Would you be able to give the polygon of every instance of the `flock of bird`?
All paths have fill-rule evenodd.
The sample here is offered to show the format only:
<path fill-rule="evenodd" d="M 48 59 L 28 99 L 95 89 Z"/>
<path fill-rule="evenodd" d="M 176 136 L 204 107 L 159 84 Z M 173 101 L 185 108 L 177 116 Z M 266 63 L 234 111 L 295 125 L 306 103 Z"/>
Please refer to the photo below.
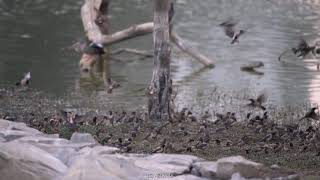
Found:
<path fill-rule="evenodd" d="M 301 38 L 300 41 L 297 46 L 283 52 L 278 58 L 279 62 L 281 59 L 281 57 L 289 51 L 292 51 L 294 55 L 295 55 L 299 58 L 305 58 L 308 54 L 312 53 L 315 56 L 319 54 L 320 54 L 320 41 L 316 41 L 314 45 L 307 44 L 306 40 L 305 40 Z M 226 21 L 222 22 L 219 26 L 223 27 L 225 33 L 228 37 L 232 39 L 231 44 L 239 43 L 239 40 L 240 36 L 246 32 L 245 30 L 236 28 L 237 23 L 239 23 L 232 19 L 234 18 L 230 18 Z M 261 109 L 265 111 L 266 107 L 262 104 L 266 102 L 267 98 L 265 94 L 261 94 L 255 99 L 252 98 L 248 100 L 251 102 L 246 106 L 261 108 L 259 109 Z M 320 117 L 315 111 L 319 109 L 315 107 L 312 107 L 302 119 L 309 118 L 316 120 L 320 120 Z M 242 70 L 249 71 L 254 71 L 255 69 L 253 68 L 263 66 L 263 65 L 262 61 L 261 63 L 255 63 L 252 65 L 241 67 Z M 317 69 L 319 69 L 319 64 L 317 64 Z"/>

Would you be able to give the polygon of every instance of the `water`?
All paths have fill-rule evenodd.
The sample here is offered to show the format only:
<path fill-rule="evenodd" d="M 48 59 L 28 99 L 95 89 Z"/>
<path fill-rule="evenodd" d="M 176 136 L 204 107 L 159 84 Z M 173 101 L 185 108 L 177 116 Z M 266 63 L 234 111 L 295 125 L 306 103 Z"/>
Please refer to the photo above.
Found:
<path fill-rule="evenodd" d="M 289 54 L 283 58 L 283 62 L 278 62 L 277 58 L 283 51 L 296 45 L 301 37 L 313 42 L 319 35 L 320 17 L 319 12 L 320 8 L 306 4 L 301 5 L 293 1 L 251 0 L 177 0 L 174 28 L 177 33 L 202 53 L 215 60 L 216 68 L 212 69 L 202 69 L 202 65 L 185 55 L 175 48 L 172 55 L 172 74 L 175 86 L 179 93 L 176 100 L 179 107 L 194 104 L 199 96 L 208 100 L 216 90 L 238 96 L 240 100 L 266 91 L 269 98 L 268 104 L 284 105 L 302 103 L 320 103 L 320 71 L 316 71 L 315 59 L 302 61 Z M 137 108 L 146 104 L 144 93 L 152 75 L 152 59 L 137 60 L 131 55 L 121 55 L 109 62 L 110 76 L 121 84 L 121 88 L 114 90 L 114 94 L 108 94 L 103 83 L 103 73 L 98 72 L 91 75 L 81 74 L 78 64 L 81 55 L 62 50 L 84 35 L 80 17 L 80 8 L 83 1 L 73 0 L 56 1 L 42 0 L 0 0 L 0 82 L 1 86 L 13 85 L 25 72 L 31 71 L 32 75 L 31 87 L 41 90 L 53 96 L 71 101 L 99 107 L 103 105 L 107 107 L 116 106 Z M 111 30 L 114 32 L 132 25 L 152 20 L 152 2 L 147 0 L 118 0 L 111 3 Z M 230 41 L 218 24 L 230 17 L 240 20 L 239 26 L 249 31 L 240 40 L 240 44 L 230 46 Z M 123 47 L 152 50 L 152 36 L 150 35 L 114 45 L 112 49 Z M 250 61 L 262 61 L 266 65 L 258 71 L 263 71 L 265 75 L 254 75 L 240 71 L 240 66 Z"/>

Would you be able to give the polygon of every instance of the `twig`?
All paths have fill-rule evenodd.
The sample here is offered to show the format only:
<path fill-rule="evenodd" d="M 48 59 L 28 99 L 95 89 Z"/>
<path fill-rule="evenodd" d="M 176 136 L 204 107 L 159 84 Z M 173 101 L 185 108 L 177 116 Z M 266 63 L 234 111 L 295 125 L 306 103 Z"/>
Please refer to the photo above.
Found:
<path fill-rule="evenodd" d="M 142 56 L 149 58 L 153 57 L 153 54 L 147 51 L 135 49 L 127 48 L 119 48 L 121 49 L 117 49 L 111 52 L 111 55 L 116 55 L 124 52 L 129 53 L 130 53 Z"/>

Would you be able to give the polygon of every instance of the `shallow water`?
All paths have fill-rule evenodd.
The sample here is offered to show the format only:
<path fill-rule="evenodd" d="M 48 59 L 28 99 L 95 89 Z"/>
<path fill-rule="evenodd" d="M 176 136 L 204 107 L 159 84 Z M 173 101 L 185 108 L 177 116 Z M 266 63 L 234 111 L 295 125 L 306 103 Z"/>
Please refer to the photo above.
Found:
<path fill-rule="evenodd" d="M 316 70 L 315 59 L 302 61 L 289 54 L 283 57 L 283 61 L 279 62 L 277 58 L 283 51 L 296 45 L 301 36 L 312 42 L 319 36 L 320 16 L 320 8 L 306 4 L 301 5 L 293 1 L 257 0 L 177 0 L 176 15 L 174 21 L 175 31 L 189 43 L 196 47 L 199 51 L 215 60 L 216 68 L 212 69 L 203 69 L 201 65 L 175 48 L 173 52 L 172 65 L 172 74 L 175 86 L 179 93 L 177 99 L 178 106 L 190 106 L 197 102 L 198 97 L 211 101 L 216 101 L 210 98 L 218 90 L 230 95 L 236 94 L 239 100 L 265 92 L 269 95 L 269 104 L 283 105 L 305 103 L 320 103 L 320 71 Z M 109 62 L 110 76 L 121 84 L 121 88 L 115 89 L 113 94 L 108 94 L 103 83 L 103 73 L 99 72 L 89 75 L 80 74 L 78 64 L 80 55 L 64 49 L 83 36 L 83 30 L 80 17 L 80 8 L 83 1 L 73 0 L 58 1 L 40 0 L 0 0 L 0 82 L 1 86 L 13 85 L 26 71 L 31 71 L 32 75 L 31 87 L 35 88 L 55 97 L 67 99 L 72 102 L 84 103 L 96 106 L 102 105 L 106 106 L 115 105 L 119 107 L 129 107 L 136 108 L 145 104 L 144 91 L 150 81 L 152 73 L 152 59 L 136 60 L 137 58 L 130 55 L 121 55 Z M 133 1 L 120 0 L 111 2 L 111 18 L 112 32 L 125 28 L 131 25 L 152 20 L 152 2 L 147 0 L 137 0 Z M 240 21 L 239 26 L 248 31 L 240 40 L 240 44 L 230 45 L 230 40 L 224 35 L 223 30 L 217 25 L 231 16 Z M 152 50 L 152 37 L 149 35 L 115 45 L 112 49 L 123 47 Z M 240 71 L 240 66 L 249 61 L 263 61 L 265 66 L 259 70 L 265 75 L 255 75 Z"/>

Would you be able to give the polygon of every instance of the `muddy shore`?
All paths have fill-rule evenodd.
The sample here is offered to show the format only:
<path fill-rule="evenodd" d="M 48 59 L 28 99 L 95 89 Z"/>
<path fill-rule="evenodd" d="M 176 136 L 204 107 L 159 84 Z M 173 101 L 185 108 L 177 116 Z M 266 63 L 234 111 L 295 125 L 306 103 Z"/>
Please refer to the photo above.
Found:
<path fill-rule="evenodd" d="M 246 114 L 239 116 L 235 113 L 228 113 L 226 112 L 219 116 L 213 115 L 208 112 L 201 115 L 195 115 L 187 109 L 175 113 L 172 122 L 167 122 L 155 123 L 146 118 L 145 110 L 134 112 L 128 112 L 121 110 L 110 110 L 108 109 L 96 111 L 90 110 L 86 112 L 79 111 L 77 105 L 71 105 L 61 100 L 53 100 L 47 97 L 42 93 L 29 90 L 0 89 L 0 117 L 12 121 L 23 121 L 29 126 L 37 129 L 43 132 L 52 134 L 56 133 L 65 138 L 69 138 L 73 132 L 90 132 L 98 142 L 102 144 L 118 147 L 124 152 L 137 153 L 153 153 L 157 152 L 187 154 L 195 155 L 210 160 L 216 160 L 222 157 L 233 155 L 241 155 L 249 159 L 269 165 L 276 165 L 294 170 L 306 175 L 315 176 L 320 176 L 320 133 L 318 127 L 299 123 L 283 124 L 275 123 L 276 121 L 272 117 L 251 115 Z M 313 122 L 309 118 L 305 122 Z M 246 117 L 243 120 L 236 117 Z M 75 122 L 70 125 L 70 121 Z"/>

